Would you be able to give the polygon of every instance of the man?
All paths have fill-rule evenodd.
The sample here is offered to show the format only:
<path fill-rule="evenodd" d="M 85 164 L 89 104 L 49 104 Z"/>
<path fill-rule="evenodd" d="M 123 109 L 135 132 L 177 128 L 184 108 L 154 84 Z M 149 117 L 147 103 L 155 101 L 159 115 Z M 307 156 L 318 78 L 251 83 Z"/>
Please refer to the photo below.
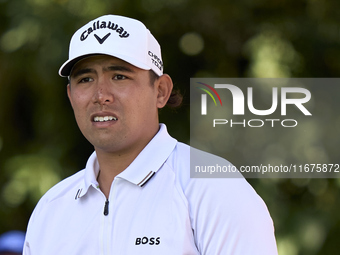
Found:
<path fill-rule="evenodd" d="M 136 20 L 120 16 L 106 15 L 93 20 L 78 30 L 73 36 L 70 43 L 69 60 L 64 63 L 59 72 L 61 76 L 70 77 L 67 90 L 77 123 L 84 136 L 95 147 L 95 152 L 90 156 L 85 169 L 59 183 L 44 195 L 33 212 L 29 223 L 24 250 L 24 255 L 83 254 L 155 254 L 159 255 L 202 254 L 273 255 L 277 254 L 272 220 L 264 203 L 247 182 L 242 178 L 214 179 L 198 179 L 190 178 L 190 150 L 188 146 L 178 142 L 168 135 L 165 124 L 159 124 L 158 110 L 166 105 L 171 95 L 173 85 L 170 77 L 163 73 L 163 66 L 159 44 L 142 23 Z M 223 160 L 211 155 L 210 159 Z M 197 152 L 205 156 L 209 154 Z M 231 164 L 224 160 L 223 164 Z"/>

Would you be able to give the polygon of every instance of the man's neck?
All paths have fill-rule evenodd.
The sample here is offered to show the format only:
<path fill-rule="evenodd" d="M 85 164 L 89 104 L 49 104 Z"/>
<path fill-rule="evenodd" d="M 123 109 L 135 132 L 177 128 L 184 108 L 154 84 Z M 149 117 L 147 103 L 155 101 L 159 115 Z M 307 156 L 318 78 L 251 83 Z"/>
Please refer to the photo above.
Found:
<path fill-rule="evenodd" d="M 104 194 L 107 198 L 109 197 L 110 189 L 113 181 L 115 177 L 126 169 L 135 159 L 139 154 L 158 132 L 158 130 L 151 136 L 132 148 L 124 150 L 113 152 L 108 152 L 104 150 L 98 149 L 100 148 L 95 148 L 100 169 L 100 173 L 97 178 L 98 183 L 100 188 Z"/>
<path fill-rule="evenodd" d="M 97 178 L 98 183 L 100 188 L 106 197 L 108 198 L 109 196 L 111 185 L 115 177 L 116 176 L 126 169 L 133 161 L 138 155 L 124 154 L 126 155 L 118 155 L 101 152 L 100 153 L 97 149 L 96 151 L 98 160 L 100 167 L 100 172 Z"/>

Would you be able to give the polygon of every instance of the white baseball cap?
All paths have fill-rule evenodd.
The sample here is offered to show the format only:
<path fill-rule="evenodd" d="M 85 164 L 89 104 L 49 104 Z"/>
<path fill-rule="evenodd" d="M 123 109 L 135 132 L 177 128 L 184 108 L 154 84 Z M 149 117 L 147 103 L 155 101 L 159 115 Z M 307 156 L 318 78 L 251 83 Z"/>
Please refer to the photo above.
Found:
<path fill-rule="evenodd" d="M 135 19 L 114 15 L 104 15 L 88 23 L 75 32 L 71 39 L 69 49 L 69 59 L 63 64 L 59 70 L 59 75 L 63 77 L 69 76 L 75 64 L 82 59 L 93 55 L 104 54 L 119 58 L 139 68 L 146 70 L 152 70 L 160 77 L 163 73 L 163 62 L 162 62 L 160 45 L 143 23 Z"/>

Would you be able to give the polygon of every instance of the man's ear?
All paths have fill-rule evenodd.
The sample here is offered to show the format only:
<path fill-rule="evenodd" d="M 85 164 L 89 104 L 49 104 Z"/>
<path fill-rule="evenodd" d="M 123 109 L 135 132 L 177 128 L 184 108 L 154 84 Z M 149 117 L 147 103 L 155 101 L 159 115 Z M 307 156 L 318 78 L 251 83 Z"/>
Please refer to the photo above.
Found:
<path fill-rule="evenodd" d="M 69 83 L 67 86 L 67 94 L 72 107 L 73 107 L 72 101 L 71 98 L 71 88 Z"/>
<path fill-rule="evenodd" d="M 156 82 L 156 87 L 158 91 L 157 100 L 157 107 L 159 108 L 163 108 L 166 104 L 171 94 L 173 88 L 173 84 L 172 80 L 170 76 L 166 74 L 164 74 L 158 78 L 155 82 Z"/>

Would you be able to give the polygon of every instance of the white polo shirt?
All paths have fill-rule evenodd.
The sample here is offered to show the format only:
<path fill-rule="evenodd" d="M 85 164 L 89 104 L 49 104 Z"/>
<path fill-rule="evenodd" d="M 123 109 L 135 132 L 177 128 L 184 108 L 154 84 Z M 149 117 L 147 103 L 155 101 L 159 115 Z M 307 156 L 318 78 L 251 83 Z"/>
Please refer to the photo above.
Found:
<path fill-rule="evenodd" d="M 97 178 L 99 167 L 95 152 L 90 156 L 85 169 L 57 184 L 42 197 L 32 214 L 28 227 L 24 249 L 24 255 L 48 255 L 63 254 L 72 255 L 97 254 L 166 255 L 216 254 L 231 255 L 277 255 L 273 224 L 266 206 L 250 185 L 242 178 L 205 179 L 199 178 L 190 178 L 190 147 L 175 140 L 168 134 L 165 125 L 161 124 L 157 134 L 125 171 L 116 176 L 112 184 L 108 201 L 98 186 Z"/>

